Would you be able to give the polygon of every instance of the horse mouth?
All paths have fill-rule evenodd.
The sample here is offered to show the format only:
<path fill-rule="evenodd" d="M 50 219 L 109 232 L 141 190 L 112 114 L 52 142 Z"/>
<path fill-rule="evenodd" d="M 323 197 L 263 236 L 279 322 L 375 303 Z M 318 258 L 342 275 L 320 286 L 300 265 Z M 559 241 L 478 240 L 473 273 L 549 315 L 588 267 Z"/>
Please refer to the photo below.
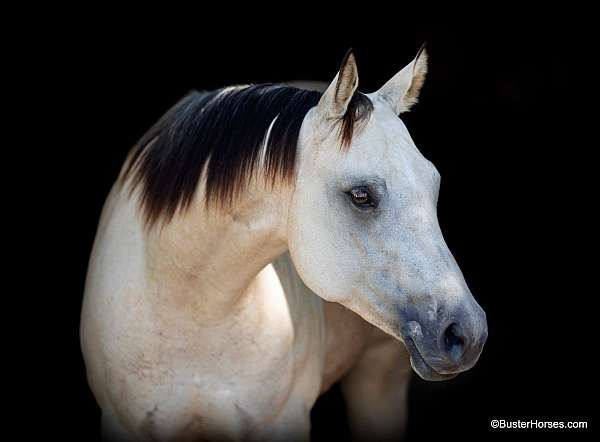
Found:
<path fill-rule="evenodd" d="M 424 359 L 415 343 L 411 337 L 406 337 L 404 340 L 405 345 L 409 351 L 411 364 L 414 371 L 423 379 L 429 381 L 442 381 L 451 379 L 457 376 L 460 373 L 440 373 L 430 366 Z"/>

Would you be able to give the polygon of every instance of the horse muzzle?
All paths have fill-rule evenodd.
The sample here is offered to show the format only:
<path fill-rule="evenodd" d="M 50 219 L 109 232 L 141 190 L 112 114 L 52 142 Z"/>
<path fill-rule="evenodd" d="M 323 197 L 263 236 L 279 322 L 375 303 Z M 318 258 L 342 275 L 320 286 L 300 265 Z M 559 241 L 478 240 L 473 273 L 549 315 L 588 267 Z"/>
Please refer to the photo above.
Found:
<path fill-rule="evenodd" d="M 473 300 L 465 305 L 461 305 L 452 312 L 432 319 L 416 311 L 406 314 L 403 323 L 401 334 L 406 347 L 410 354 L 412 367 L 423 379 L 433 381 L 450 379 L 474 366 L 480 355 L 488 335 L 486 315 L 482 308 Z"/>

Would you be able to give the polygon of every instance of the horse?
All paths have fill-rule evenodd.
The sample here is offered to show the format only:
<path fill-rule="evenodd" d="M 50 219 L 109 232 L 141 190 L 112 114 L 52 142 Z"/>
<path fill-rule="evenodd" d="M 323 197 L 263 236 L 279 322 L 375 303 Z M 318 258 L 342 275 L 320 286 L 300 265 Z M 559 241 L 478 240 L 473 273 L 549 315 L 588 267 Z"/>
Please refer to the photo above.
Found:
<path fill-rule="evenodd" d="M 407 387 L 413 371 L 427 381 L 451 379 L 476 364 L 487 337 L 487 323 L 443 237 L 435 214 L 441 177 L 435 166 L 419 152 L 400 116 L 416 103 L 427 72 L 427 53 L 423 47 L 414 59 L 373 94 L 359 93 L 355 55 L 350 50 L 324 93 L 281 84 L 254 84 L 190 93 L 167 111 L 130 151 L 103 207 L 88 267 L 81 315 L 80 338 L 88 382 L 101 411 L 101 432 L 107 440 L 177 441 L 208 440 L 306 440 L 310 438 L 310 412 L 318 397 L 338 382 L 345 399 L 350 430 L 356 439 L 383 440 L 400 437 L 406 425 Z"/>

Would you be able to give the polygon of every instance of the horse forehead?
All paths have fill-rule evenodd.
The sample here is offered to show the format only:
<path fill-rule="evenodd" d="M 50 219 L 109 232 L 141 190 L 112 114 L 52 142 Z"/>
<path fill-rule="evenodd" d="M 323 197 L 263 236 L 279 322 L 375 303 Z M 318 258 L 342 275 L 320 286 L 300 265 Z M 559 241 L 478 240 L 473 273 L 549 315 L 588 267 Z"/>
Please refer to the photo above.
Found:
<path fill-rule="evenodd" d="M 402 120 L 391 111 L 380 106 L 376 106 L 369 124 L 365 131 L 365 135 L 369 137 L 374 141 L 377 141 L 393 149 L 394 152 L 403 153 L 410 156 L 416 153 L 419 153 L 406 126 Z"/>
<path fill-rule="evenodd" d="M 356 136 L 349 153 L 349 157 L 362 156 L 364 161 L 365 153 L 368 152 L 368 157 L 374 163 L 379 164 L 382 168 L 392 171 L 405 171 L 420 175 L 424 173 L 428 175 L 433 166 L 420 152 L 413 141 L 407 128 L 403 121 L 390 111 L 385 111 L 374 112 L 367 125 Z"/>

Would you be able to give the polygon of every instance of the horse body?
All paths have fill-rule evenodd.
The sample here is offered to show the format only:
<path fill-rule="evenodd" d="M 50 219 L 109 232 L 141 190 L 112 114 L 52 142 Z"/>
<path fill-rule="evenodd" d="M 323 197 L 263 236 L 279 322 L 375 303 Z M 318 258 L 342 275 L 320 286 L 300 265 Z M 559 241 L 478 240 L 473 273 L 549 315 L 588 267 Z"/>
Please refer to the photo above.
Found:
<path fill-rule="evenodd" d="M 324 301 L 307 288 L 297 274 L 288 253 L 277 256 L 281 249 L 266 247 L 254 261 L 241 254 L 240 281 L 211 279 L 209 291 L 206 281 L 190 270 L 190 256 L 211 266 L 211 256 L 245 239 L 258 237 L 266 225 L 256 224 L 255 214 L 231 214 L 231 222 L 236 225 L 225 230 L 244 233 L 235 239 L 204 229 L 199 248 L 179 219 L 156 239 L 144 236 L 135 203 L 117 183 L 105 205 L 90 263 L 82 321 L 81 335 L 90 385 L 103 411 L 103 425 L 119 439 L 148 440 L 194 437 L 198 434 L 238 439 L 253 435 L 258 439 L 263 435 L 285 437 L 307 435 L 309 430 L 309 412 L 319 395 L 352 369 L 369 344 L 380 345 L 384 340 L 401 349 L 403 344 L 382 333 L 354 313 L 337 304 Z M 267 259 L 273 260 L 252 277 L 242 269 L 252 262 L 261 262 Z M 409 368 L 408 357 L 404 352 L 405 359 L 397 362 Z M 220 274 L 215 269 L 208 267 L 209 275 Z M 402 407 L 395 418 L 402 423 Z M 169 256 L 167 262 L 159 258 Z"/>
<path fill-rule="evenodd" d="M 349 54 L 331 85 L 323 94 L 276 86 L 239 87 L 189 96 L 167 113 L 144 137 L 128 159 L 104 206 L 90 260 L 81 319 L 81 340 L 89 383 L 101 408 L 104 435 L 111 440 L 307 440 L 310 432 L 310 410 L 321 393 L 339 380 L 345 397 L 351 429 L 356 438 L 385 439 L 399 436 L 405 424 L 406 393 L 411 368 L 426 380 L 446 380 L 474 365 L 488 334 L 484 314 L 473 298 L 441 235 L 435 213 L 439 177 L 433 166 L 419 153 L 398 116 L 415 102 L 425 71 L 423 58 L 418 57 L 379 91 L 368 96 L 354 92 L 358 81 L 354 57 Z"/>

